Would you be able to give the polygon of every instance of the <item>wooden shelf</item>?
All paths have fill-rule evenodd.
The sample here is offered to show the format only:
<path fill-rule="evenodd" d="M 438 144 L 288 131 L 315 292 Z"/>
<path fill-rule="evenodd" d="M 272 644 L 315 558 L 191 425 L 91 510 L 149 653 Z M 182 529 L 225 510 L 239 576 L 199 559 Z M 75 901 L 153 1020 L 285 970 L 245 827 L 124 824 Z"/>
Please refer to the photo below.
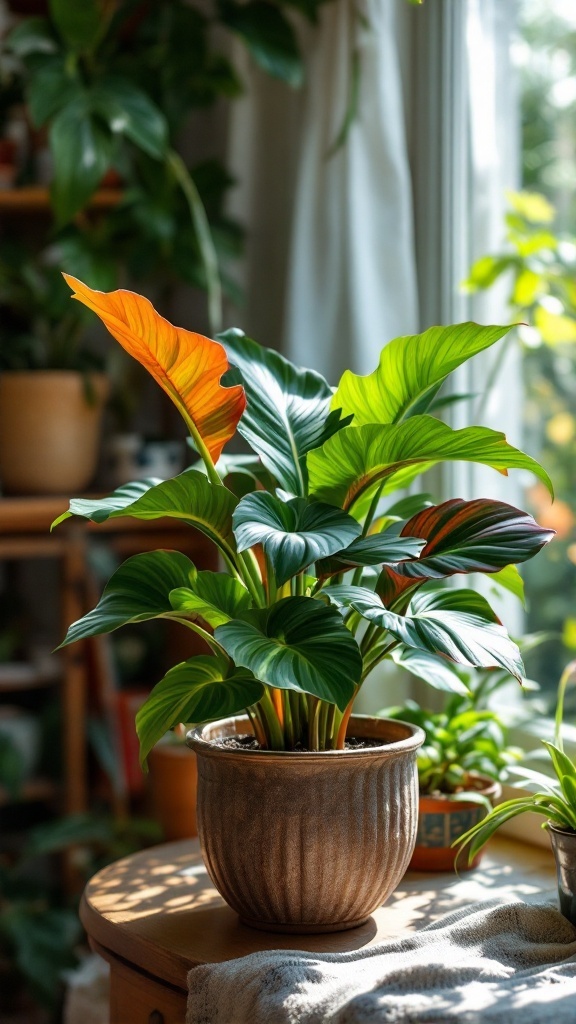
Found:
<path fill-rule="evenodd" d="M 13 693 L 52 686 L 61 678 L 63 669 L 61 662 L 55 657 L 53 662 L 48 666 L 40 668 L 29 662 L 0 663 L 0 694 L 7 693 Z"/>
<path fill-rule="evenodd" d="M 37 778 L 26 782 L 16 796 L 9 794 L 4 787 L 0 786 L 0 807 L 22 803 L 27 803 L 37 801 L 49 801 L 54 799 L 58 793 L 58 786 L 51 780 L 43 778 Z"/>
<path fill-rule="evenodd" d="M 27 187 L 0 190 L 0 212 L 28 212 L 51 211 L 50 197 L 48 188 L 40 186 L 31 186 Z M 121 189 L 101 189 L 95 193 L 89 202 L 88 207 L 92 209 L 111 209 L 119 203 L 123 194 Z"/>

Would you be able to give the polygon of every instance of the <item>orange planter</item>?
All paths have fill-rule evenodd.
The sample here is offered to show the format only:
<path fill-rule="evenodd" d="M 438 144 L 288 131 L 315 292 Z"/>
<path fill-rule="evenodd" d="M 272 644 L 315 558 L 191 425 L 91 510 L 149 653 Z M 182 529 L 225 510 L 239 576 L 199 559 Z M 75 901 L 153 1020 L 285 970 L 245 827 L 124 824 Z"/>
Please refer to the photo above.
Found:
<path fill-rule="evenodd" d="M 449 800 L 444 796 L 439 794 L 434 796 L 421 795 L 419 801 L 419 814 L 416 844 L 409 867 L 412 870 L 431 871 L 453 871 L 458 850 L 451 847 L 452 843 L 485 816 L 486 812 L 482 805 L 466 800 Z M 501 795 L 501 787 L 499 783 L 487 778 L 478 777 L 470 781 L 470 787 L 485 795 L 493 803 Z M 476 867 L 481 859 L 483 850 L 479 852 L 469 866 L 465 850 L 458 858 L 458 869 L 462 870 Z"/>
<path fill-rule="evenodd" d="M 196 805 L 197 777 L 197 765 L 196 756 L 183 744 L 160 743 L 149 754 L 150 784 L 154 816 L 161 825 L 166 841 L 172 841 L 197 836 Z"/>

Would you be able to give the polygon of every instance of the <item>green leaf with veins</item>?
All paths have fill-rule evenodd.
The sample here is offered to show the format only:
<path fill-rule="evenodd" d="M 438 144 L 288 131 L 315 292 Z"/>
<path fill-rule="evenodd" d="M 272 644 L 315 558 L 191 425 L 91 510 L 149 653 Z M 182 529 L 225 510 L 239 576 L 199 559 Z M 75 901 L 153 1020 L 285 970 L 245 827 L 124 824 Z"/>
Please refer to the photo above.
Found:
<path fill-rule="evenodd" d="M 178 587 L 170 592 L 169 597 L 170 603 L 174 611 L 186 615 L 199 616 L 213 628 L 239 615 L 244 611 L 251 607 L 252 601 L 250 594 L 242 583 L 225 573 L 218 573 L 210 571 L 201 571 L 196 573 L 189 586 Z"/>
<path fill-rule="evenodd" d="M 235 541 L 232 526 L 232 513 L 238 501 L 227 488 L 212 485 L 204 474 L 190 468 L 174 478 L 159 482 L 149 480 L 123 486 L 105 498 L 83 499 L 71 499 L 69 510 L 56 519 L 53 526 L 57 525 L 72 515 L 78 515 L 99 523 L 109 519 L 127 516 L 143 520 L 152 520 L 164 517 L 175 518 L 188 523 L 201 531 L 218 546 L 221 551 L 233 559 L 235 552 Z"/>
<path fill-rule="evenodd" d="M 342 409 L 344 415 L 354 414 L 353 426 L 396 423 L 408 416 L 425 411 L 448 374 L 477 353 L 486 349 L 508 333 L 510 326 L 483 326 L 470 322 L 450 326 L 432 327 L 419 335 L 396 338 L 382 349 L 378 369 L 366 376 L 360 376 L 346 370 L 332 399 L 332 409 Z"/>
<path fill-rule="evenodd" d="M 129 558 L 113 573 L 96 607 L 69 627 L 61 647 L 85 638 L 110 632 L 126 624 L 157 618 L 177 618 L 171 603 L 170 594 L 176 588 L 190 585 L 196 574 L 195 565 L 183 554 L 177 551 L 157 550 L 135 555 Z"/>
<path fill-rule="evenodd" d="M 278 585 L 282 585 L 289 579 L 318 559 L 325 557 L 341 549 L 360 534 L 360 524 L 341 509 L 321 502 L 309 503 L 306 499 L 296 498 L 283 502 L 270 493 L 255 492 L 244 497 L 239 503 L 233 515 L 233 521 L 238 551 L 242 551 L 261 543 L 272 564 Z"/>
<path fill-rule="evenodd" d="M 400 615 L 385 608 L 379 596 L 364 588 L 337 586 L 323 592 L 332 602 L 350 606 L 370 622 L 378 625 L 407 646 L 443 656 L 456 663 L 479 668 L 502 667 L 521 682 L 524 674 L 524 668 L 518 647 L 510 638 L 485 599 L 474 591 L 451 589 L 421 591 L 412 597 L 405 615 Z"/>
<path fill-rule="evenodd" d="M 289 597 L 281 600 L 267 609 L 246 612 L 239 618 L 215 629 L 215 637 L 237 665 L 247 668 L 258 678 L 272 686 L 310 694 L 330 703 L 335 703 L 343 712 L 354 694 L 362 669 L 362 660 L 357 643 L 342 621 L 339 612 L 319 601 L 306 597 Z"/>
<path fill-rule="evenodd" d="M 464 695 L 469 695 L 469 690 L 459 677 L 452 663 L 447 658 L 401 644 L 391 652 L 391 659 L 398 665 L 437 689 Z"/>
<path fill-rule="evenodd" d="M 259 345 L 235 329 L 217 336 L 224 346 L 233 368 L 224 375 L 222 382 L 227 386 L 237 383 L 243 384 L 246 394 L 247 406 L 237 428 L 282 488 L 296 495 L 305 496 L 307 489 L 307 475 L 304 456 L 312 449 L 322 445 L 324 441 L 343 426 L 339 411 L 330 412 L 332 390 L 322 376 L 313 371 L 298 368 L 278 353 Z"/>
<path fill-rule="evenodd" d="M 487 465 L 506 475 L 509 468 L 528 469 L 543 481 L 552 495 L 552 485 L 547 473 L 535 460 L 507 443 L 505 435 L 484 427 L 468 427 L 456 431 L 430 416 L 415 416 L 400 424 L 347 426 L 325 442 L 321 448 L 310 452 L 307 457 L 311 491 L 317 499 L 331 502 L 349 510 L 359 498 L 381 481 L 386 481 L 385 490 L 443 461 L 467 461 Z"/>
<path fill-rule="evenodd" d="M 217 657 L 200 655 L 174 666 L 154 688 L 136 715 L 136 727 L 140 742 L 140 762 L 144 763 L 153 746 L 171 729 L 181 723 L 190 724 L 207 722 L 237 714 L 260 700 L 264 692 L 263 684 L 255 679 L 250 672 L 225 665 L 224 661 Z"/>
<path fill-rule="evenodd" d="M 451 499 L 437 506 L 430 507 L 412 517 L 402 528 L 400 537 L 424 538 L 426 543 L 420 555 L 414 560 L 399 562 L 393 568 L 396 573 L 414 579 L 429 579 L 446 577 L 460 573 L 482 572 L 491 573 L 512 563 L 522 562 L 534 556 L 554 535 L 554 531 L 540 527 L 530 515 L 503 502 L 487 499 L 471 500 Z"/>
<path fill-rule="evenodd" d="M 399 560 L 417 558 L 426 542 L 414 537 L 404 537 L 392 536 L 382 533 L 361 537 L 354 541 L 345 549 L 338 552 L 331 557 L 323 559 L 317 564 L 318 576 L 326 576 L 341 572 L 353 567 L 377 565 L 390 562 L 395 565 Z"/>

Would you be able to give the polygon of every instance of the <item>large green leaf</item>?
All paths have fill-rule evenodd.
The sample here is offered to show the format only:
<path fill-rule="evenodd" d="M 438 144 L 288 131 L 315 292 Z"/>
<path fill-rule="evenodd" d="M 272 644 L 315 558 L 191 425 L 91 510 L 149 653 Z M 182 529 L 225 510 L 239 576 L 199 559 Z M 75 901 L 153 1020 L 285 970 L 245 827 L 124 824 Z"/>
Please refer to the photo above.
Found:
<path fill-rule="evenodd" d="M 310 452 L 307 458 L 311 490 L 316 497 L 348 509 L 367 491 L 382 479 L 390 486 L 406 482 L 400 471 L 407 469 L 412 473 L 422 471 L 441 461 L 469 461 L 487 465 L 506 475 L 509 468 L 529 469 L 541 479 L 552 494 L 552 485 L 547 473 L 534 459 L 508 444 L 504 434 L 484 427 L 474 426 L 456 430 L 430 416 L 415 416 L 400 424 L 347 426 L 325 442 L 320 449 Z"/>
<path fill-rule="evenodd" d="M 304 457 L 308 451 L 317 447 L 343 425 L 338 411 L 330 413 L 331 389 L 323 377 L 313 371 L 296 367 L 277 352 L 264 348 L 234 329 L 218 336 L 224 345 L 230 361 L 236 369 L 225 374 L 225 384 L 240 383 L 245 387 L 247 406 L 237 429 L 260 457 L 264 465 L 283 488 L 294 495 L 305 496 L 307 488 L 307 477 Z"/>
<path fill-rule="evenodd" d="M 106 76 L 100 80 L 91 93 L 91 107 L 105 120 L 111 133 L 124 135 L 150 156 L 156 159 L 162 159 L 166 154 L 168 143 L 168 125 L 162 112 L 143 90 L 127 79 L 117 76 Z"/>
<path fill-rule="evenodd" d="M 52 55 L 58 52 L 59 42 L 48 19 L 43 17 L 27 17 L 14 27 L 9 33 L 5 41 L 6 49 L 23 59 L 32 54 L 37 55 Z"/>
<path fill-rule="evenodd" d="M 437 689 L 464 695 L 469 695 L 469 690 L 456 673 L 453 663 L 442 657 L 423 650 L 410 647 L 401 644 L 391 652 L 392 660 L 398 665 L 423 680 Z"/>
<path fill-rule="evenodd" d="M 420 335 L 399 337 L 390 342 L 382 351 L 378 368 L 370 375 L 360 376 L 346 370 L 332 399 L 332 409 L 342 408 L 344 415 L 354 414 L 353 425 L 396 423 L 414 411 L 417 403 L 419 411 L 425 411 L 427 399 L 431 400 L 447 375 L 472 356 L 492 345 L 510 330 L 510 326 L 481 326 L 471 322 L 456 325 L 432 327 Z"/>
<path fill-rule="evenodd" d="M 263 685 L 245 670 L 225 667 L 218 657 L 200 655 L 174 666 L 155 687 L 136 715 L 136 727 L 140 742 L 140 760 L 143 765 L 152 748 L 168 730 L 181 723 L 199 724 L 236 714 L 260 700 L 264 691 Z"/>
<path fill-rule="evenodd" d="M 336 704 L 343 712 L 352 697 L 361 674 L 362 662 L 358 645 L 336 610 L 309 597 L 289 597 L 281 600 L 268 609 L 247 612 L 241 617 L 215 629 L 215 637 L 237 664 L 249 669 L 258 678 L 272 686 L 304 692 Z"/>
<path fill-rule="evenodd" d="M 112 575 L 96 608 L 70 625 L 61 647 L 88 637 L 110 632 L 128 623 L 143 621 L 159 617 L 177 617 L 170 600 L 170 594 L 176 588 L 190 585 L 196 574 L 194 564 L 183 554 L 177 551 L 158 550 L 135 555 L 127 559 Z"/>
<path fill-rule="evenodd" d="M 415 579 L 428 579 L 446 577 L 457 573 L 494 572 L 512 563 L 522 562 L 532 557 L 554 536 L 554 531 L 540 527 L 530 515 L 502 502 L 486 499 L 472 500 L 452 499 L 422 511 L 409 520 L 402 529 L 400 536 L 425 538 L 426 544 L 418 559 L 400 562 L 393 567 L 396 573 Z"/>
<path fill-rule="evenodd" d="M 228 27 L 240 35 L 257 64 L 268 74 L 281 79 L 294 87 L 300 85 L 303 77 L 303 67 L 294 30 L 282 12 L 271 4 L 262 0 L 250 0 L 246 3 L 237 3 L 232 0 L 220 0 L 220 9 L 222 20 Z"/>
<path fill-rule="evenodd" d="M 380 626 L 407 646 L 443 656 L 456 663 L 480 668 L 501 667 L 521 681 L 524 674 L 523 663 L 517 646 L 510 638 L 485 599 L 474 591 L 450 588 L 417 593 L 411 600 L 406 615 L 400 615 L 385 608 L 378 596 L 367 589 L 341 586 L 327 589 L 324 593 L 332 602 L 349 605 L 370 622 Z"/>
<path fill-rule="evenodd" d="M 112 153 L 112 137 L 102 124 L 92 116 L 87 97 L 80 96 L 68 103 L 53 120 L 49 133 L 50 145 L 54 159 L 54 179 L 52 185 L 52 198 L 58 226 L 63 226 L 85 205 L 100 183 L 109 166 Z"/>
<path fill-rule="evenodd" d="M 282 584 L 315 561 L 338 551 L 359 535 L 360 527 L 358 522 L 340 509 L 322 502 L 308 503 L 306 499 L 298 498 L 283 502 L 270 493 L 256 492 L 243 497 L 232 516 L 238 551 L 242 551 L 261 542 L 272 564 L 278 584 Z"/>
<path fill-rule="evenodd" d="M 51 17 L 67 48 L 80 52 L 90 52 L 96 46 L 107 23 L 101 4 L 96 0 L 82 0 L 78 2 L 71 0 L 50 0 L 49 6 Z"/>
<path fill-rule="evenodd" d="M 399 560 L 417 558 L 426 542 L 415 537 L 400 537 L 381 533 L 358 538 L 344 550 L 339 551 L 331 557 L 318 562 L 317 571 L 319 576 L 331 575 L 354 567 L 378 565 L 384 563 L 396 564 Z"/>
<path fill-rule="evenodd" d="M 236 504 L 236 499 L 227 488 L 211 484 L 203 474 L 193 470 L 186 470 L 175 478 L 157 483 L 146 481 L 126 485 L 118 489 L 109 497 L 98 499 L 72 499 L 69 510 L 58 518 L 53 525 L 57 525 L 71 515 L 79 515 L 96 522 L 126 516 L 144 520 L 149 520 L 166 517 L 179 519 L 197 528 L 212 540 L 224 554 L 233 559 L 235 551 L 235 541 L 232 528 L 232 514 Z"/>
<path fill-rule="evenodd" d="M 239 615 L 251 606 L 252 601 L 249 593 L 242 583 L 225 573 L 217 573 L 209 571 L 201 571 L 196 573 L 189 586 L 179 587 L 171 591 L 169 597 L 172 608 L 177 612 L 189 615 L 199 616 L 213 628 Z"/>

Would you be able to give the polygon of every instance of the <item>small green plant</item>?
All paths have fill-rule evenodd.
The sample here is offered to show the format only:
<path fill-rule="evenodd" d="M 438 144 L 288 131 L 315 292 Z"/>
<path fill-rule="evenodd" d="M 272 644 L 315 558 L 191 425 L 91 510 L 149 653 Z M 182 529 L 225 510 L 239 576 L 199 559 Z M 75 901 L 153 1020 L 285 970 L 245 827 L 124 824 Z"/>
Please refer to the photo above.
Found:
<path fill-rule="evenodd" d="M 456 845 L 469 843 L 469 861 L 480 850 L 502 824 L 519 815 L 529 811 L 543 816 L 547 819 L 541 827 L 547 828 L 549 824 L 566 831 L 576 832 L 576 764 L 563 749 L 562 728 L 565 690 L 569 683 L 576 680 L 576 662 L 571 662 L 564 671 L 559 684 L 555 721 L 555 736 L 554 743 L 543 740 L 543 744 L 549 756 L 555 777 L 551 777 L 524 767 L 520 768 L 515 772 L 521 780 L 519 784 L 526 788 L 536 787 L 535 793 L 505 801 L 492 810 L 483 820 L 463 835 Z"/>
<path fill-rule="evenodd" d="M 436 793 L 449 794 L 461 792 L 469 787 L 470 775 L 483 775 L 495 780 L 502 780 L 510 766 L 522 756 L 520 748 L 507 745 L 509 731 L 497 713 L 487 709 L 481 710 L 474 707 L 471 698 L 455 694 L 447 703 L 443 711 L 435 713 L 423 708 L 414 701 L 408 700 L 402 705 L 379 712 L 383 716 L 408 721 L 421 727 L 426 732 L 426 742 L 419 750 L 417 761 L 420 793 L 428 795 Z"/>
<path fill-rule="evenodd" d="M 82 309 L 70 309 L 68 294 L 60 273 L 53 263 L 54 253 L 34 253 L 22 243 L 5 239 L 0 244 L 0 370 L 34 370 L 49 369 L 85 371 L 102 368 L 103 359 L 83 343 L 87 319 Z"/>

